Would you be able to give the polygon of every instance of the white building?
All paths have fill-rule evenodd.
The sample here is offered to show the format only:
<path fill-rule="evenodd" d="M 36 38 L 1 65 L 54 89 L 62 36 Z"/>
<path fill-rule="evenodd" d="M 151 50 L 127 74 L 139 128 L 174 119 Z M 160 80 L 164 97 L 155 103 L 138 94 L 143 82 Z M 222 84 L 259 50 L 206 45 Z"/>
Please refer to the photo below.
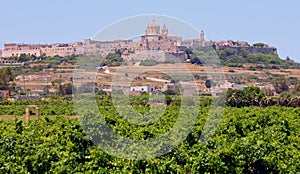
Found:
<path fill-rule="evenodd" d="M 130 91 L 135 92 L 151 92 L 155 91 L 156 88 L 153 86 L 132 86 L 134 87 L 130 87 Z"/>

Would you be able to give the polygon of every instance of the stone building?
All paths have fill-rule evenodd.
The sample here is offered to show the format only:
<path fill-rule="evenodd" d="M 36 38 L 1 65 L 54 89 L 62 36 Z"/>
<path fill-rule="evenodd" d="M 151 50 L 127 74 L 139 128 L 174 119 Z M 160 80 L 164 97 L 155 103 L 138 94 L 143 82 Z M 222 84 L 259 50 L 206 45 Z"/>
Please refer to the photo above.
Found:
<path fill-rule="evenodd" d="M 205 34 L 203 30 L 200 33 L 200 37 L 196 39 L 187 40 L 183 40 L 181 44 L 181 46 L 184 46 L 188 48 L 192 48 L 195 49 L 208 46 L 210 45 L 210 43 L 205 41 Z"/>
<path fill-rule="evenodd" d="M 68 56 L 75 54 L 77 54 L 76 49 L 77 47 L 81 45 L 81 44 L 82 43 L 78 42 L 77 43 L 65 44 L 53 44 L 49 45 L 45 44 L 15 44 L 17 43 L 4 44 L 4 48 L 2 51 L 2 57 L 6 58 L 15 56 L 18 57 L 22 55 L 34 56 L 38 57 L 43 56 L 48 56 L 52 57 L 56 55 L 63 57 Z"/>
<path fill-rule="evenodd" d="M 125 40 L 107 41 L 98 41 L 89 39 L 85 39 L 82 45 L 77 48 L 77 54 L 82 55 L 106 55 L 117 50 L 126 51 L 134 51 L 136 47 L 132 40 Z"/>
<path fill-rule="evenodd" d="M 4 49 L 2 51 L 2 57 L 10 57 L 17 56 L 17 57 L 23 54 L 28 55 L 33 55 L 38 57 L 43 55 L 42 54 L 41 48 L 46 47 L 46 45 L 34 44 L 18 44 L 12 43 L 10 44 L 4 44 Z"/>
<path fill-rule="evenodd" d="M 176 57 L 181 61 L 184 60 L 186 47 L 181 45 L 182 39 L 174 34 L 169 34 L 169 30 L 165 24 L 162 28 L 153 19 L 152 23 L 148 24 L 144 34 L 139 41 L 126 40 L 104 41 L 97 41 L 89 39 L 85 39 L 83 45 L 77 48 L 77 54 L 84 55 L 107 55 L 108 53 L 112 53 L 119 49 L 122 53 L 122 57 L 127 60 L 137 59 L 138 60 L 154 59 L 158 61 L 165 61 L 168 59 Z"/>
<path fill-rule="evenodd" d="M 72 55 L 76 55 L 77 53 L 77 47 L 81 46 L 83 44 L 79 42 L 75 43 L 69 44 L 54 44 L 41 48 L 42 54 L 42 55 L 47 56 L 48 56 L 52 57 L 57 55 L 58 56 L 64 57 Z"/>
<path fill-rule="evenodd" d="M 153 19 L 152 23 L 148 24 L 145 35 L 141 36 L 141 45 L 140 43 L 141 48 L 138 50 L 148 50 L 159 51 L 174 52 L 178 52 L 177 46 L 181 46 L 182 39 L 179 37 L 173 34 L 173 35 L 168 33 L 168 29 L 166 25 L 164 25 L 162 29 L 160 29 L 160 25 L 155 22 Z"/>

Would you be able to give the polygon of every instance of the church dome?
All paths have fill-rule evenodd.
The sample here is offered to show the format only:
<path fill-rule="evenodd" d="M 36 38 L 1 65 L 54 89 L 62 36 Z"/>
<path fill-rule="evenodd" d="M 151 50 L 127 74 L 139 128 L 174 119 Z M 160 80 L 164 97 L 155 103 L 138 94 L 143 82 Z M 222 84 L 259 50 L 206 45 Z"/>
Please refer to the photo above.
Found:
<path fill-rule="evenodd" d="M 155 20 L 153 20 L 152 23 L 148 24 L 147 30 L 146 31 L 146 35 L 160 35 L 160 25 L 155 22 Z"/>
<path fill-rule="evenodd" d="M 157 21 L 153 20 L 152 23 L 151 23 L 147 26 L 152 27 L 160 27 L 160 25 L 155 22 Z"/>

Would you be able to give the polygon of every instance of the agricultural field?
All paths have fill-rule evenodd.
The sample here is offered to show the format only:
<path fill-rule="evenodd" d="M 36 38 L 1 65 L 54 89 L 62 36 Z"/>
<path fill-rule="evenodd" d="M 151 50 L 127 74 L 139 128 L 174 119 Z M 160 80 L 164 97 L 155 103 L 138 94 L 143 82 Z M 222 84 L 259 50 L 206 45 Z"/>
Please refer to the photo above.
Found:
<path fill-rule="evenodd" d="M 1 115 L 11 117 L 0 120 L 0 173 L 296 173 L 300 171 L 300 108 L 277 106 L 260 107 L 254 106 L 237 108 L 228 106 L 224 108 L 224 112 L 218 125 L 215 124 L 215 117 L 210 118 L 209 127 L 217 127 L 215 132 L 206 142 L 202 141 L 203 128 L 210 116 L 211 105 L 205 103 L 199 108 L 194 125 L 190 132 L 179 145 L 161 156 L 140 160 L 126 159 L 111 155 L 96 144 L 94 138 L 101 134 L 94 129 L 94 136 L 85 130 L 83 120 L 90 120 L 90 125 L 96 125 L 99 120 L 92 113 L 88 112 L 77 115 L 74 111 L 72 100 L 55 100 L 31 102 L 27 101 L 13 103 L 6 101 L 1 102 Z M 146 141 L 159 137 L 168 132 L 177 121 L 180 108 L 176 103 L 169 104 L 161 117 L 150 125 L 135 125 L 119 116 L 110 96 L 97 96 L 97 106 L 103 120 L 119 135 L 127 138 Z M 25 113 L 25 107 L 29 104 L 39 105 L 41 112 L 41 120 L 33 119 L 26 123 L 22 117 Z M 145 115 L 149 110 L 149 106 L 144 98 L 133 96 L 130 100 L 135 111 Z M 213 109 L 219 110 L 223 108 L 218 106 Z"/>

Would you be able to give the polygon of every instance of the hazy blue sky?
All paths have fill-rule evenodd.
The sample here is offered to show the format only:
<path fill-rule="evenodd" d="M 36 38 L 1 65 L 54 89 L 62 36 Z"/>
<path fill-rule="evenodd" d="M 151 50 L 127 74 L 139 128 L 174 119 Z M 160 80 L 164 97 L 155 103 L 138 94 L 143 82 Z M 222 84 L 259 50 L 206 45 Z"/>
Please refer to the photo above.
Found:
<path fill-rule="evenodd" d="M 186 1 L 166 0 L 111 0 L 107 1 L 93 0 L 25 0 L 1 0 L 0 21 L 0 48 L 2 48 L 4 43 L 14 42 L 19 43 L 45 43 L 66 42 L 81 41 L 86 38 L 91 38 L 100 30 L 106 26 L 123 18 L 135 15 L 148 14 L 158 14 L 176 17 L 187 22 L 200 30 L 205 30 L 207 40 L 244 40 L 251 43 L 264 42 L 277 47 L 280 55 L 283 59 L 287 56 L 300 62 L 300 51 L 299 47 L 300 35 L 300 24 L 299 20 L 300 14 L 300 2 L 295 0 L 285 1 L 258 0 L 246 1 L 237 0 L 215 1 L 185 0 Z"/>

